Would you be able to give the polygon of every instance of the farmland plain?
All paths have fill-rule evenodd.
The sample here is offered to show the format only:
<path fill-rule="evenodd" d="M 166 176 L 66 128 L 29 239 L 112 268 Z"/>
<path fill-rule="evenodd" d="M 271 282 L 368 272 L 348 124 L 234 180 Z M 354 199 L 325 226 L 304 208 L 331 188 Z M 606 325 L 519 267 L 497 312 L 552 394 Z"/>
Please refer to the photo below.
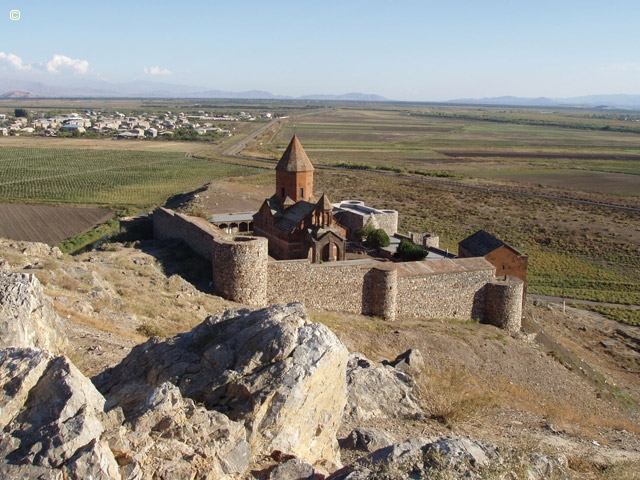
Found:
<path fill-rule="evenodd" d="M 640 305 L 640 134 L 631 132 L 616 132 L 606 128 L 611 118 L 592 118 L 593 112 L 563 111 L 543 115 L 554 125 L 531 125 L 507 122 L 515 114 L 508 112 L 502 118 L 499 109 L 470 108 L 464 117 L 419 114 L 428 106 L 394 109 L 339 108 L 291 119 L 259 138 L 256 144 L 242 152 L 264 158 L 278 158 L 295 130 L 313 163 L 320 167 L 316 170 L 317 186 L 335 200 L 350 198 L 363 200 L 372 206 L 399 210 L 401 231 L 427 231 L 439 235 L 443 247 L 457 252 L 457 242 L 479 229 L 485 229 L 529 255 L 529 292 L 579 299 Z M 491 110 L 500 122 L 478 118 L 484 110 Z M 541 115 L 535 111 L 518 110 L 517 118 Z M 635 128 L 633 121 L 616 121 Z M 631 322 L 640 321 L 640 317 L 633 312 Z M 263 184 L 272 182 L 271 176 L 265 176 Z"/>
<path fill-rule="evenodd" d="M 220 152 L 261 125 L 236 122 L 237 134 L 216 144 L 160 141 L 120 142 L 108 139 L 56 139 L 18 137 L 0 139 L 0 146 L 16 149 L 64 148 L 74 160 L 61 169 L 78 177 L 112 184 L 99 189 L 94 183 L 84 196 L 78 193 L 68 202 L 104 206 L 144 205 L 159 204 L 171 194 L 183 192 L 216 179 L 243 176 L 242 182 L 254 185 L 273 185 L 273 166 L 295 132 L 316 168 L 316 191 L 326 191 L 332 200 L 360 199 L 373 206 L 399 210 L 401 231 L 428 231 L 440 236 L 442 246 L 456 252 L 458 242 L 482 227 L 529 255 L 529 292 L 624 304 L 640 304 L 640 133 L 639 115 L 627 112 L 471 107 L 413 104 L 375 104 L 303 102 L 243 102 L 221 103 L 220 111 L 278 111 L 282 118 L 247 146 L 238 157 L 223 157 Z M 152 179 L 143 181 L 131 174 L 117 180 L 113 171 L 95 158 L 124 156 L 119 168 L 133 172 L 138 164 L 154 172 Z M 23 195 L 5 196 L 3 200 L 57 203 L 66 201 L 34 193 Z M 165 101 L 158 108 L 189 111 L 202 109 L 201 103 L 182 101 L 177 106 Z M 98 163 L 84 171 L 88 157 Z M 137 109 L 149 109 L 149 105 L 137 105 Z"/>

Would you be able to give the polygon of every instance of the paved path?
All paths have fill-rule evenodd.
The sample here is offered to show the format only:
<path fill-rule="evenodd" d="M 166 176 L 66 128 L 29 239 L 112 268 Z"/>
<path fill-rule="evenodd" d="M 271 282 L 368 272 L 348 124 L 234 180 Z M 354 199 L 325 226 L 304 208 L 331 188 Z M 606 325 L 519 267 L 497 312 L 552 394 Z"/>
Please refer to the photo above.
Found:
<path fill-rule="evenodd" d="M 275 119 L 270 122 L 260 127 L 237 142 L 228 147 L 220 153 L 224 156 L 236 156 L 246 147 L 248 143 L 256 139 L 256 137 L 264 132 L 279 121 Z"/>

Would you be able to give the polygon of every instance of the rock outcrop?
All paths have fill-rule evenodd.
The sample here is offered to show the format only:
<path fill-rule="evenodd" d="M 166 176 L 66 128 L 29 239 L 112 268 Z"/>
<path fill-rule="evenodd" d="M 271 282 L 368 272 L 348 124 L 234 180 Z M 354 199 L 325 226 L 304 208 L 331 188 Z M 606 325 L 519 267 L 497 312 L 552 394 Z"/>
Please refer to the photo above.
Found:
<path fill-rule="evenodd" d="M 523 453 L 521 457 L 511 458 L 502 456 L 497 446 L 489 443 L 458 437 L 441 437 L 433 438 L 425 437 L 412 439 L 380 449 L 361 459 L 351 466 L 344 468 L 330 476 L 327 480 L 365 480 L 371 478 L 418 479 L 423 478 L 461 478 L 478 480 L 489 477 L 494 478 L 526 478 L 530 480 L 542 480 L 548 478 L 565 478 L 567 463 L 565 458 Z M 526 477 L 522 477 L 523 471 Z"/>
<path fill-rule="evenodd" d="M 3 393 L 0 397 L 2 433 L 0 439 L 0 478 L 88 478 L 89 474 L 95 479 L 115 479 L 120 477 L 117 463 L 107 444 L 100 439 L 105 429 L 103 424 L 108 418 L 104 413 L 105 400 L 88 379 L 65 357 L 54 357 L 49 353 L 39 349 L 9 347 L 0 351 L 0 382 Z"/>
<path fill-rule="evenodd" d="M 347 378 L 348 398 L 345 410 L 345 418 L 355 423 L 373 418 L 419 418 L 422 414 L 422 410 L 414 393 L 415 384 L 411 375 L 406 370 L 407 364 L 397 359 L 395 363 L 402 364 L 403 368 L 397 368 L 389 364 L 377 363 L 369 360 L 359 353 L 350 354 L 347 372 Z"/>
<path fill-rule="evenodd" d="M 103 435 L 121 467 L 122 478 L 151 478 L 167 480 L 180 479 L 216 479 L 235 478 L 234 475 L 244 473 L 248 468 L 251 454 L 244 426 L 241 422 L 234 422 L 224 415 L 195 405 L 192 400 L 183 398 L 178 388 L 167 381 L 152 391 L 143 406 L 137 410 L 139 414 L 122 425 L 108 431 Z M 122 412 L 118 408 L 114 412 Z"/>
<path fill-rule="evenodd" d="M 269 454 L 275 450 L 288 453 L 314 465 L 321 465 L 330 470 L 341 464 L 336 436 L 346 400 L 345 375 L 348 356 L 347 350 L 331 331 L 322 325 L 311 323 L 302 304 L 290 304 L 253 311 L 233 311 L 209 318 L 189 332 L 165 341 L 154 338 L 135 348 L 120 365 L 94 378 L 94 382 L 107 399 L 109 407 L 121 407 L 128 420 L 140 417 L 140 408 L 155 388 L 168 382 L 178 387 L 182 396 L 226 415 L 232 420 L 244 422 L 253 454 Z"/>
<path fill-rule="evenodd" d="M 22 274 L 0 271 L 0 348 L 12 346 L 25 348 L 32 347 L 44 349 L 54 353 L 63 353 L 68 343 L 62 333 L 62 322 L 53 309 L 53 301 L 44 294 L 41 284 L 33 274 Z"/>

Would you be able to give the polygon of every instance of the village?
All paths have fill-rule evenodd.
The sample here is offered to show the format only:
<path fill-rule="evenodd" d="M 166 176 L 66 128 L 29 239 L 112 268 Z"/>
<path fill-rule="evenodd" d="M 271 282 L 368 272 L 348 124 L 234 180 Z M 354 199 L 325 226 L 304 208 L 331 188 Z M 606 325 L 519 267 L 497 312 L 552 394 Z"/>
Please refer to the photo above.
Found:
<path fill-rule="evenodd" d="M 244 121 L 255 121 L 258 117 L 253 114 L 241 111 L 234 115 L 226 114 L 219 115 L 212 112 L 198 111 L 197 114 L 175 113 L 168 111 L 158 114 L 127 115 L 118 111 L 112 113 L 87 109 L 82 113 L 71 112 L 67 114 L 47 117 L 44 112 L 28 112 L 23 109 L 17 109 L 16 115 L 5 113 L 0 114 L 0 136 L 17 136 L 22 134 L 39 135 L 48 137 L 65 136 L 80 136 L 88 133 L 103 136 L 111 136 L 121 139 L 146 139 L 163 137 L 173 138 L 180 131 L 185 131 L 197 136 L 211 135 L 220 136 L 232 136 L 234 128 L 222 128 L 214 123 L 226 125 L 233 122 Z M 260 118 L 271 119 L 272 113 L 264 112 L 259 115 Z"/>

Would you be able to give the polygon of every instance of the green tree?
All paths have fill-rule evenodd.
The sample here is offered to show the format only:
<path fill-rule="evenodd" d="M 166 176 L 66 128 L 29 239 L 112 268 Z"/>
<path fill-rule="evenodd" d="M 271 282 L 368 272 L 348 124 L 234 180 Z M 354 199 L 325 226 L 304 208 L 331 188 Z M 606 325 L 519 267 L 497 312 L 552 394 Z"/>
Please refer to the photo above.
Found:
<path fill-rule="evenodd" d="M 388 234 L 382 229 L 375 229 L 367 235 L 367 242 L 368 246 L 374 249 L 377 249 L 382 247 L 386 247 L 390 245 L 390 240 Z"/>
<path fill-rule="evenodd" d="M 357 229 L 354 233 L 355 237 L 360 241 L 367 238 L 375 229 L 369 220 L 363 227 Z"/>
<path fill-rule="evenodd" d="M 17 117 L 21 117 L 26 118 L 29 116 L 27 110 L 22 108 L 16 108 L 14 111 L 14 116 Z"/>

